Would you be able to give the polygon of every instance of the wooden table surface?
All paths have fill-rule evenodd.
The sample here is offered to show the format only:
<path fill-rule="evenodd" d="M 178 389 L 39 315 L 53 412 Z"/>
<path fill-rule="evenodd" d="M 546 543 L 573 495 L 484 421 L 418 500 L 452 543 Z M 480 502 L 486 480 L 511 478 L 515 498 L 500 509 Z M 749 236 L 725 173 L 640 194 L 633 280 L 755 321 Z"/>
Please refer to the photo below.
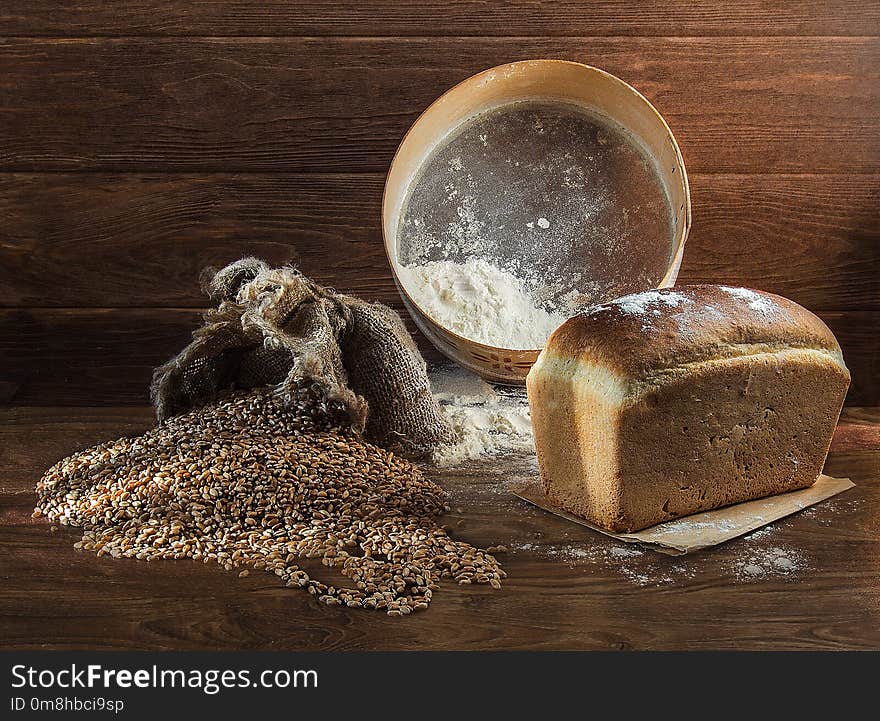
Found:
<path fill-rule="evenodd" d="M 529 506 L 509 493 L 509 484 L 530 471 L 524 460 L 492 461 L 466 471 L 432 473 L 449 492 L 453 511 L 446 520 L 456 536 L 479 545 L 503 544 L 511 550 L 500 557 L 509 576 L 502 589 L 444 584 L 427 611 L 396 620 L 378 612 L 323 606 L 303 591 L 283 588 L 274 576 L 256 572 L 243 579 L 216 566 L 187 561 L 141 562 L 74 552 L 75 530 L 32 520 L 33 486 L 43 469 L 69 452 L 102 439 L 143 431 L 152 421 L 149 408 L 16 408 L 0 411 L 0 548 L 0 638 L 5 649 L 254 649 L 277 650 L 466 649 L 860 649 L 880 646 L 880 409 L 846 409 L 825 472 L 852 478 L 857 487 L 755 534 L 694 555 L 674 558 L 649 551 L 628 556 L 620 543 Z M 795 569 L 776 569 L 771 562 L 777 555 L 789 560 Z"/>

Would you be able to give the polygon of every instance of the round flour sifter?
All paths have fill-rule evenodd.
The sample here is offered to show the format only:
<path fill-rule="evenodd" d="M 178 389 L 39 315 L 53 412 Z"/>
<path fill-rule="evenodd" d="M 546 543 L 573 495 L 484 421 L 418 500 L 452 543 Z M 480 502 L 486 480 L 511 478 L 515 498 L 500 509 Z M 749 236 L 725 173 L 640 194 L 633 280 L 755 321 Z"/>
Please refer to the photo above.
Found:
<path fill-rule="evenodd" d="M 691 221 L 689 189 L 681 153 L 668 125 L 650 103 L 631 86 L 604 71 L 572 61 L 538 60 L 507 64 L 479 73 L 449 90 L 421 115 L 405 136 L 389 169 L 383 202 L 384 244 L 403 302 L 419 328 L 443 354 L 488 380 L 521 385 L 551 331 L 580 308 L 634 292 L 674 285 Z"/>

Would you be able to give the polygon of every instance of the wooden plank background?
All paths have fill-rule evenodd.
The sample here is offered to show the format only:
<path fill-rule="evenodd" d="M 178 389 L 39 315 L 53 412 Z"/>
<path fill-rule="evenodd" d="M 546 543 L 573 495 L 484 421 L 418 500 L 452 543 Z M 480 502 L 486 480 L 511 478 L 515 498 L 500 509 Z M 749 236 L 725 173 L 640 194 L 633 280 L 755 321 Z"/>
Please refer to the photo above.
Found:
<path fill-rule="evenodd" d="M 151 369 L 185 343 L 204 303 L 197 284 L 198 269 L 251 253 L 275 262 L 297 262 L 305 272 L 340 289 L 400 306 L 382 250 L 379 211 L 384 174 L 399 140 L 420 111 L 447 88 L 485 67 L 522 58 L 561 57 L 599 65 L 633 84 L 663 112 L 680 142 L 692 182 L 694 220 L 680 281 L 737 283 L 782 293 L 818 312 L 839 336 L 854 377 L 850 403 L 880 404 L 880 223 L 877 216 L 880 192 L 880 6 L 875 2 L 536 2 L 487 3 L 467 0 L 411 6 L 386 2 L 76 2 L 6 0 L 0 12 L 0 403 L 35 406 L 144 404 Z"/>
<path fill-rule="evenodd" d="M 48 0 L 5 0 L 0 11 L 0 21 L 7 35 L 81 36 L 160 35 L 244 36 L 311 35 L 477 36 L 666 35 L 688 36 L 863 35 L 875 31 L 880 20 L 880 8 L 874 0 L 803 0 L 792 2 L 694 0 L 661 0 L 585 2 L 576 0 L 506 0 L 503 4 L 478 0 L 427 0 L 416 5 L 384 0 L 276 0 L 197 0 L 193 2 L 168 2 L 164 0 L 82 0 L 63 4 Z"/>

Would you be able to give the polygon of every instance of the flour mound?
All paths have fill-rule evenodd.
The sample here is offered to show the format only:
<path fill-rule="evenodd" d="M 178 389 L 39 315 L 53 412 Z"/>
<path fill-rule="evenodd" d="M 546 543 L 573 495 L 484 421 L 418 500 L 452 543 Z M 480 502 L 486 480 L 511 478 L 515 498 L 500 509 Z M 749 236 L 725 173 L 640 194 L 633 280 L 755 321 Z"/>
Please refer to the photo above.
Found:
<path fill-rule="evenodd" d="M 511 453 L 535 454 L 534 440 L 525 388 L 495 387 L 477 376 L 459 368 L 439 369 L 431 373 L 430 380 L 434 396 L 439 403 L 442 412 L 457 437 L 457 443 L 440 445 L 433 454 L 432 461 L 439 467 L 456 467 L 468 462 Z"/>
<path fill-rule="evenodd" d="M 500 268 L 481 258 L 472 257 L 463 263 L 446 260 L 417 265 L 401 266 L 397 271 L 406 290 L 423 312 L 443 327 L 473 341 L 500 348 L 515 349 L 538 349 L 543 347 L 550 334 L 567 319 L 566 315 L 541 308 L 524 281 L 508 271 Z"/>

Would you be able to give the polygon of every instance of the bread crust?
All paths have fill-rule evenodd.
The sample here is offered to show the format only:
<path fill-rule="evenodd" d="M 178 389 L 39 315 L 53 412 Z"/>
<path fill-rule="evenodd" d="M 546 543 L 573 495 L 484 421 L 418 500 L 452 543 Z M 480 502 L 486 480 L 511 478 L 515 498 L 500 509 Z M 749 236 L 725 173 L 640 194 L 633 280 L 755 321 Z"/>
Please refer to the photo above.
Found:
<path fill-rule="evenodd" d="M 840 347 L 834 335 L 820 318 L 791 300 L 767 292 L 716 285 L 691 285 L 624 296 L 614 301 L 591 307 L 562 324 L 551 336 L 546 347 L 559 356 L 574 358 L 585 357 L 594 363 L 601 362 L 621 375 L 637 380 L 656 371 L 697 361 L 753 352 L 750 346 L 772 345 L 821 349 L 840 355 Z"/>
<path fill-rule="evenodd" d="M 821 471 L 850 380 L 835 337 L 818 317 L 791 301 L 765 292 L 704 285 L 638 294 L 590 310 L 566 322 L 553 334 L 527 379 L 541 480 L 548 497 L 557 505 L 613 532 L 632 532 L 666 520 L 811 485 Z"/>

